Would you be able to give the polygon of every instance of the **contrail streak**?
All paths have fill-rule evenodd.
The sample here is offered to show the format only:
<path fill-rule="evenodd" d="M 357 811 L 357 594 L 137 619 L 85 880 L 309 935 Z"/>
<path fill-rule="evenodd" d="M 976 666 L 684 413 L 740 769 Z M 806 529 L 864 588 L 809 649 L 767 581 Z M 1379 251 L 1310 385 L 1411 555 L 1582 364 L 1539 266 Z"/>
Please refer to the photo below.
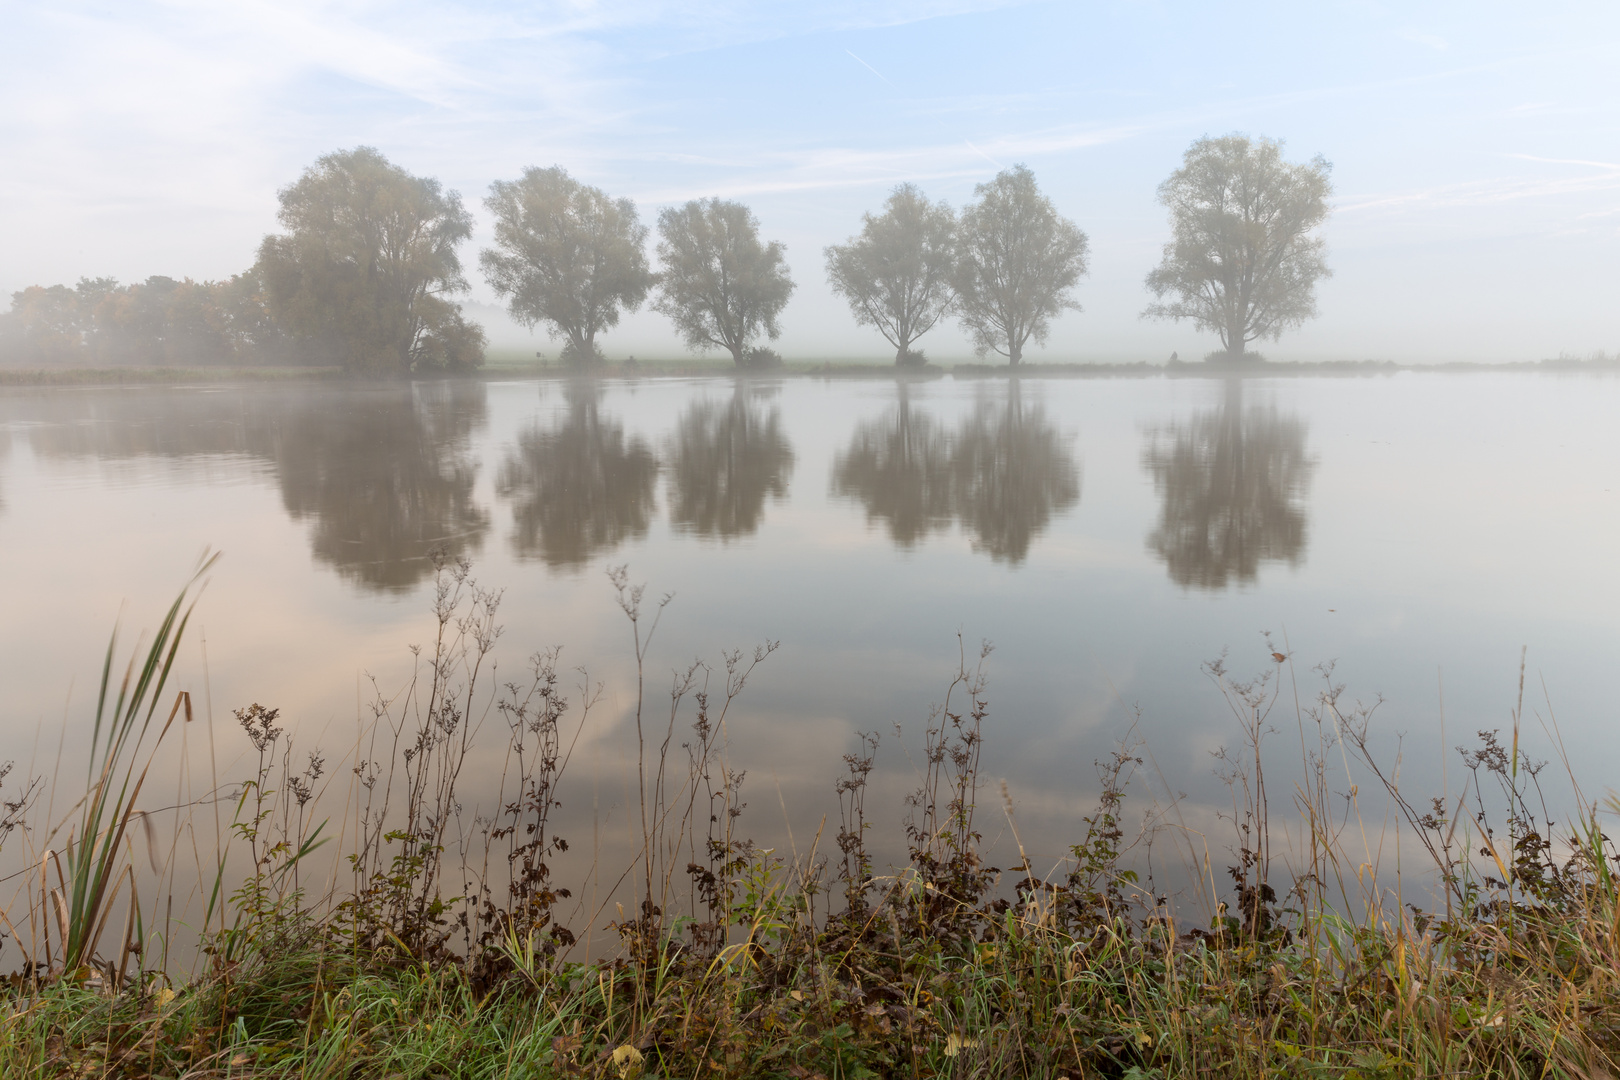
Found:
<path fill-rule="evenodd" d="M 846 54 L 850 56 L 886 83 L 893 86 L 894 84 L 863 59 L 846 48 Z"/>
<path fill-rule="evenodd" d="M 865 60 L 846 48 L 845 53 L 887 84 L 898 89 L 895 84 Z M 1000 170 L 1005 169 L 1004 165 L 980 149 L 969 140 L 963 136 L 963 143 L 977 155 L 985 160 Z M 940 121 L 936 117 L 936 123 L 949 134 L 949 129 Z"/>

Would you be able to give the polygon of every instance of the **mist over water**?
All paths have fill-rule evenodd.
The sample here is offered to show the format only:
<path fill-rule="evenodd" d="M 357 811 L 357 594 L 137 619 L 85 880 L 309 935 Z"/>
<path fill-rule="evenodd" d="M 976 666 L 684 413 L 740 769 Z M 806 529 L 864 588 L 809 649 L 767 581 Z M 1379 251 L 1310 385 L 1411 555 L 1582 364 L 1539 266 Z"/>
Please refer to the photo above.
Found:
<path fill-rule="evenodd" d="M 1620 437 L 1606 420 L 1620 407 L 1620 380 L 1602 377 L 1407 375 L 1360 379 L 682 380 L 427 382 L 372 386 L 8 390 L 0 400 L 0 586 L 18 615 L 0 630 L 10 704 L 0 756 L 48 769 L 62 730 L 71 762 L 106 633 L 121 610 L 126 639 L 152 622 L 205 544 L 222 550 L 178 676 L 209 704 L 220 776 L 234 777 L 249 750 L 229 711 L 256 701 L 279 709 L 300 753 L 320 746 L 341 780 L 372 685 L 394 693 L 410 671 L 409 645 L 430 641 L 431 549 L 470 559 L 481 584 L 504 590 L 497 660 L 506 673 L 553 644 L 602 687 L 561 792 L 560 825 L 581 865 L 624 866 L 632 849 L 631 636 L 603 571 L 625 562 L 653 596 L 673 591 L 649 661 L 649 697 L 657 704 L 670 671 L 771 639 L 782 646 L 757 672 L 727 724 L 733 763 L 747 770 L 745 831 L 764 843 L 804 843 L 836 807 L 831 786 L 859 730 L 883 734 L 870 802 L 881 825 L 899 821 L 927 708 L 942 695 L 960 648 L 991 639 L 987 774 L 1007 781 L 1025 845 L 1055 863 L 1095 798 L 1092 763 L 1133 730 L 1152 756 L 1133 796 L 1170 808 L 1225 850 L 1211 752 L 1239 735 L 1202 664 L 1223 654 L 1238 677 L 1272 668 L 1271 648 L 1290 654 L 1280 730 L 1293 728 L 1291 695 L 1310 701 L 1326 660 L 1355 699 L 1383 699 L 1374 730 L 1410 790 L 1438 790 L 1445 750 L 1509 722 L 1522 646 L 1530 647 L 1529 717 L 1553 718 L 1582 784 L 1601 793 L 1617 743 L 1607 674 L 1620 643 L 1613 615 L 1620 579 L 1609 542 L 1620 533 Z M 193 759 L 190 776 L 167 775 L 177 800 L 206 786 Z M 1525 738 L 1538 757 L 1554 756 L 1549 735 L 1529 719 Z M 1168 839 L 1155 854 L 1162 883 L 1179 875 Z M 498 731 L 472 767 L 498 773 Z M 1004 845 L 1002 816 L 989 809 L 986 835 Z"/>

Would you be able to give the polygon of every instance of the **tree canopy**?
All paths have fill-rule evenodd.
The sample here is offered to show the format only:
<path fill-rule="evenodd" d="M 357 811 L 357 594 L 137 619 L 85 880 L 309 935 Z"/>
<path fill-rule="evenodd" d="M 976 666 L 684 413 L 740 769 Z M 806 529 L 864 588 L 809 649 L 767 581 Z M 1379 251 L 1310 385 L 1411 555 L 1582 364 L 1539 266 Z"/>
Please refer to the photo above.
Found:
<path fill-rule="evenodd" d="M 653 283 L 644 249 L 648 231 L 641 223 L 630 198 L 611 199 L 603 190 L 575 181 L 561 166 L 547 169 L 528 168 L 517 182 L 494 181 L 484 204 L 495 217 L 496 247 L 481 252 L 480 261 L 486 279 L 499 296 L 509 297 L 509 313 L 527 326 L 544 324 L 553 337 L 565 337 L 564 359 L 587 364 L 600 356 L 595 336 L 618 323 L 621 310 L 637 310 Z"/>
<path fill-rule="evenodd" d="M 1087 270 L 1088 238 L 1075 224 L 1059 215 L 1050 200 L 1038 190 L 1032 171 L 1019 164 L 974 189 L 977 201 L 963 209 L 958 230 L 958 255 L 954 283 L 957 294 L 956 309 L 980 356 L 992 351 L 1007 357 L 1011 365 L 1019 364 L 1028 340 L 1045 343 L 1051 319 L 1065 310 L 1081 310 L 1071 291 Z"/>
<path fill-rule="evenodd" d="M 950 311 L 955 294 L 952 284 L 956 217 L 945 203 L 931 203 L 916 186 L 908 183 L 894 189 L 881 216 L 864 215 L 862 233 L 845 244 L 826 247 L 827 277 L 834 292 L 846 298 L 858 323 L 875 327 L 896 349 L 897 365 L 921 360 L 910 346 Z"/>
<path fill-rule="evenodd" d="M 470 235 L 472 222 L 456 191 L 444 191 L 437 180 L 413 176 L 368 146 L 323 156 L 295 183 L 279 193 L 279 219 L 289 233 L 265 238 L 260 248 L 258 269 L 274 319 L 308 352 L 353 370 L 379 374 L 472 367 L 482 363 L 484 336 L 481 328 L 464 320 L 458 306 L 445 298 L 467 288 L 456 249 Z"/>
<path fill-rule="evenodd" d="M 660 214 L 658 254 L 661 270 L 655 309 L 672 320 L 687 346 L 692 349 L 721 348 L 729 352 L 739 367 L 756 366 L 769 350 L 750 348 L 762 333 L 774 341 L 780 334 L 778 317 L 794 290 L 781 242 L 761 243 L 757 219 L 744 204 L 712 198 L 666 209 Z"/>
<path fill-rule="evenodd" d="M 1281 141 L 1237 135 L 1199 139 L 1185 152 L 1183 165 L 1160 185 L 1157 198 L 1169 209 L 1173 238 L 1164 246 L 1162 262 L 1145 280 L 1158 301 L 1143 311 L 1146 318 L 1193 321 L 1199 329 L 1218 332 L 1227 356 L 1242 357 L 1249 341 L 1278 338 L 1284 329 L 1296 327 L 1316 315 L 1315 283 L 1332 274 L 1325 262 L 1325 243 L 1311 232 L 1327 218 L 1331 165 L 1319 155 L 1306 165 L 1284 162 Z"/>
<path fill-rule="evenodd" d="M 108 277 L 81 279 L 76 286 L 33 286 L 13 293 L 11 310 L 0 318 L 0 358 L 31 363 L 87 363 L 101 365 L 168 365 L 205 366 L 246 361 L 276 363 L 288 358 L 283 337 L 268 316 L 258 278 L 250 271 L 225 281 L 178 280 L 159 275 L 125 286 Z"/>

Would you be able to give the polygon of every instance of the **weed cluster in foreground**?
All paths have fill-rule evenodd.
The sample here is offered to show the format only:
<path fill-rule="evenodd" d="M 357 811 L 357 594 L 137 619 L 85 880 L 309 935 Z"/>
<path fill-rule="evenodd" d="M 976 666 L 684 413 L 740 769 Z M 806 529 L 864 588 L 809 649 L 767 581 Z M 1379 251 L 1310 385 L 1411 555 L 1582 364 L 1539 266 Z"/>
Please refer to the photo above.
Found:
<path fill-rule="evenodd" d="M 39 861 L 28 912 L 7 912 L 8 930 L 27 961 L 11 978 L 0 1023 L 0 1075 L 159 1077 L 778 1077 L 802 1080 L 878 1077 L 1597 1077 L 1615 1074 L 1620 1053 L 1620 866 L 1592 805 L 1556 840 L 1541 806 L 1541 767 L 1491 731 L 1464 758 L 1469 783 L 1459 797 L 1417 805 L 1392 780 L 1381 785 L 1434 863 L 1442 904 L 1432 911 L 1390 904 L 1348 849 L 1349 805 L 1328 786 L 1329 750 L 1385 778 L 1368 745 L 1369 710 L 1344 708 L 1332 682 L 1300 717 L 1304 774 L 1293 795 L 1307 839 L 1291 881 L 1277 881 L 1261 752 L 1276 681 L 1233 682 L 1220 662 L 1209 667 L 1240 721 L 1244 749 L 1226 756 L 1238 845 L 1216 917 L 1193 924 L 1128 870 L 1124 803 L 1138 756 L 1127 746 L 1097 766 L 1101 796 L 1061 872 L 1041 876 L 1023 856 L 1011 869 L 988 866 L 976 820 L 987 696 L 982 663 L 964 663 L 926 728 L 922 780 L 906 801 L 907 865 L 879 874 L 868 851 L 867 788 L 879 741 L 864 735 L 836 785 L 841 820 L 826 847 L 789 860 L 741 835 L 742 780 L 723 755 L 726 714 L 774 643 L 676 674 L 667 712 L 636 704 L 642 850 L 624 877 L 632 908 L 587 916 L 615 930 L 619 946 L 608 959 L 581 960 L 550 865 L 567 845 L 550 827 L 573 737 L 598 692 L 588 680 L 572 701 L 560 690 L 554 651 L 480 705 L 500 596 L 477 588 L 463 564 L 442 562 L 435 597 L 436 639 L 407 690 L 378 698 L 342 816 L 344 885 L 313 896 L 305 867 L 335 827 L 315 811 L 331 770 L 320 753 L 294 758 L 275 710 L 255 704 L 236 713 L 259 764 L 237 793 L 233 832 L 246 874 L 228 889 L 221 855 L 199 973 L 177 984 L 162 972 L 126 853 L 141 785 L 166 730 L 190 703 L 158 708 L 187 611 L 178 600 L 151 648 L 114 693 L 109 650 L 89 791 L 66 839 Z M 503 720 L 509 751 L 497 808 L 464 825 L 457 783 L 487 712 Z M 612 583 L 631 627 L 639 672 L 662 612 L 617 570 Z M 3 800 L 9 828 L 29 809 L 34 786 Z M 123 934 L 108 936 L 120 882 L 127 883 Z"/>

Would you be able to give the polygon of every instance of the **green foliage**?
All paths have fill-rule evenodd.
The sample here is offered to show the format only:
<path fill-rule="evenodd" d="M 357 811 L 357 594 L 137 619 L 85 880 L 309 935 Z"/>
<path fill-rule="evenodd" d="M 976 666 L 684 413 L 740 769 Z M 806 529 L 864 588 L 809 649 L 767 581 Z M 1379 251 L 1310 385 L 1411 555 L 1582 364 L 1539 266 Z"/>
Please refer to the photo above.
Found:
<path fill-rule="evenodd" d="M 270 318 L 257 273 L 251 270 L 225 281 L 198 282 L 158 276 L 123 287 L 111 278 L 81 279 L 76 288 L 34 286 L 12 294 L 11 310 L 0 318 L 0 360 L 49 365 L 159 366 L 168 365 L 203 366 L 283 363 L 292 358 L 284 336 Z"/>
<path fill-rule="evenodd" d="M 780 334 L 778 318 L 795 287 L 784 259 L 785 249 L 780 242 L 761 243 L 758 221 L 744 204 L 711 198 L 665 209 L 659 216 L 659 293 L 653 308 L 671 319 L 687 346 L 694 350 L 717 348 L 730 352 L 738 368 L 757 366 L 771 357 L 753 351 L 753 344 L 762 333 L 774 341 Z"/>
<path fill-rule="evenodd" d="M 297 182 L 281 191 L 279 219 L 288 233 L 263 239 L 256 270 L 265 287 L 270 313 L 306 357 L 370 375 L 400 375 L 412 372 L 468 369 L 482 363 L 483 330 L 463 319 L 459 307 L 444 298 L 467 288 L 455 248 L 470 236 L 472 220 L 455 191 L 445 192 L 437 180 L 413 176 L 368 146 L 322 156 Z"/>
<path fill-rule="evenodd" d="M 742 366 L 752 371 L 762 371 L 778 369 L 782 367 L 784 363 L 783 357 L 773 349 L 762 346 L 755 346 L 748 349 L 745 354 Z"/>
<path fill-rule="evenodd" d="M 50 287 L 32 286 L 12 294 L 11 309 L 0 321 L 0 356 L 21 362 L 50 364 L 70 362 L 84 354 L 84 299 L 68 286 L 58 284 Z"/>
<path fill-rule="evenodd" d="M 1020 364 L 1027 342 L 1045 343 L 1052 318 L 1080 307 L 1071 294 L 1080 277 L 1087 273 L 1088 236 L 1073 223 L 1059 215 L 1050 199 L 1039 190 L 1032 172 L 1021 164 L 974 188 L 976 201 L 962 210 L 957 233 L 957 260 L 953 283 L 957 294 L 955 311 L 972 337 L 978 357 L 993 351 L 1008 358 L 1010 366 Z"/>
<path fill-rule="evenodd" d="M 1198 139 L 1185 153 L 1183 165 L 1160 185 L 1157 197 L 1169 210 L 1173 238 L 1164 246 L 1161 264 L 1147 276 L 1146 285 L 1159 301 L 1142 313 L 1150 319 L 1191 320 L 1199 329 L 1218 332 L 1224 349 L 1206 360 L 1244 361 L 1247 343 L 1261 339 L 1276 340 L 1283 331 L 1316 316 L 1314 289 L 1318 280 L 1329 276 L 1323 240 L 1312 233 L 1328 217 L 1331 165 L 1319 155 L 1307 165 L 1283 162 L 1281 142 L 1235 134 Z"/>
<path fill-rule="evenodd" d="M 190 695 L 182 691 L 154 734 L 153 727 L 192 609 L 186 594 L 215 559 L 203 560 L 192 580 L 171 605 L 147 649 L 133 652 L 114 696 L 113 669 L 117 640 L 116 631 L 105 654 L 92 736 L 85 795 L 78 805 L 78 817 L 59 853 L 48 849 L 41 865 L 39 907 L 44 934 L 42 954 L 32 957 L 30 974 L 61 973 L 74 980 L 86 980 L 98 966 L 108 985 L 121 985 L 130 958 L 139 958 L 144 942 L 144 927 L 126 845 L 132 826 L 141 814 L 136 805 L 158 747 L 178 716 L 192 720 Z M 118 895 L 127 883 L 129 893 L 122 941 L 112 958 L 97 952 Z M 55 862 L 58 888 L 49 888 L 45 864 Z M 60 935 L 54 951 L 49 938 L 52 916 Z"/>
<path fill-rule="evenodd" d="M 81 279 L 77 286 L 31 287 L 12 294 L 11 310 L 0 318 L 0 359 L 31 364 L 129 366 L 301 363 L 372 375 L 464 372 L 482 365 L 486 341 L 482 328 L 466 320 L 450 296 L 467 288 L 455 248 L 471 234 L 471 219 L 455 192 L 444 192 L 436 180 L 412 176 L 369 147 L 323 156 L 280 195 L 280 219 L 288 233 L 264 238 L 254 267 L 226 281 L 197 282 L 158 276 L 124 287 L 111 278 Z"/>
<path fill-rule="evenodd" d="M 622 310 L 637 310 L 653 283 L 644 250 L 647 233 L 630 199 L 611 199 L 603 190 L 580 183 L 561 168 L 530 168 L 517 181 L 492 183 L 485 205 L 495 217 L 495 247 L 481 252 L 480 260 L 486 278 L 499 297 L 508 297 L 511 316 L 529 327 L 542 323 L 553 336 L 566 338 L 561 359 L 576 366 L 591 366 L 602 358 L 594 338 L 618 323 Z"/>
<path fill-rule="evenodd" d="M 921 366 L 925 361 L 910 346 L 950 311 L 955 296 L 951 281 L 955 265 L 955 215 L 945 203 L 931 204 L 915 184 L 898 185 L 886 202 L 882 216 L 864 215 L 862 233 L 845 244 L 825 248 L 828 280 L 835 293 L 845 297 L 858 324 L 874 326 L 896 349 L 896 364 L 902 366 Z"/>

